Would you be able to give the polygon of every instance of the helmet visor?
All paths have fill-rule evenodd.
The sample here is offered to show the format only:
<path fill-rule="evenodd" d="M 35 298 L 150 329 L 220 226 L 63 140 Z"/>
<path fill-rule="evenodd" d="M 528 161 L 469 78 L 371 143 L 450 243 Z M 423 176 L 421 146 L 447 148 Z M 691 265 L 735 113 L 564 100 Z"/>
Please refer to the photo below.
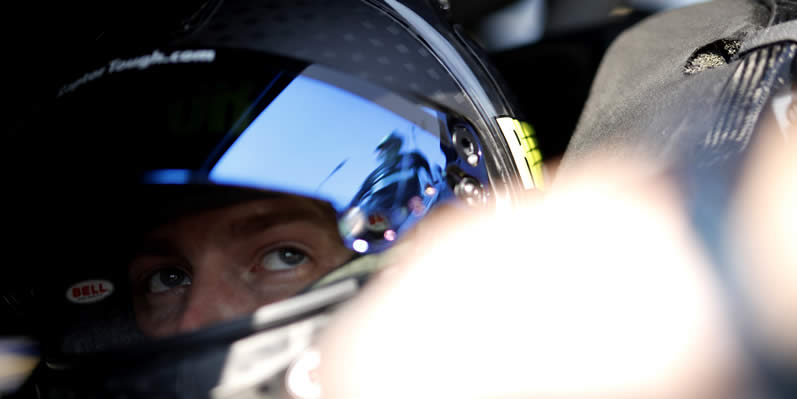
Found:
<path fill-rule="evenodd" d="M 155 51 L 146 55 L 115 59 L 77 77 L 59 90 L 56 107 L 40 131 L 20 147 L 20 153 L 36 153 L 36 164 L 22 157 L 30 168 L 54 180 L 90 187 L 75 199 L 91 203 L 79 219 L 96 219 L 104 239 L 124 238 L 122 268 L 108 268 L 108 256 L 93 269 L 84 255 L 80 262 L 92 272 L 67 272 L 66 298 L 78 307 L 104 302 L 108 287 L 129 292 L 138 327 L 150 336 L 170 335 L 245 315 L 258 307 L 296 294 L 361 254 L 371 254 L 388 248 L 438 203 L 458 196 L 474 204 L 485 204 L 490 196 L 480 142 L 471 124 L 457 115 L 319 65 L 310 65 L 283 58 L 231 50 Z M 112 206 L 95 204 L 107 200 L 109 191 L 116 193 Z M 117 246 L 96 245 L 91 251 L 110 251 Z M 122 270 L 119 277 L 106 277 L 109 269 Z"/>
<path fill-rule="evenodd" d="M 236 51 L 202 50 L 163 52 L 157 50 L 150 55 L 114 60 L 61 88 L 55 115 L 57 150 L 71 157 L 58 168 L 81 168 L 70 176 L 79 179 L 112 173 L 150 185 L 188 185 L 207 184 L 250 188 L 314 198 L 329 203 L 340 218 L 341 231 L 347 247 L 361 253 L 384 248 L 439 200 L 452 196 L 454 185 L 467 175 L 480 185 L 476 199 L 486 200 L 486 176 L 479 141 L 471 126 L 461 118 L 319 65 L 307 65 L 286 59 Z"/>

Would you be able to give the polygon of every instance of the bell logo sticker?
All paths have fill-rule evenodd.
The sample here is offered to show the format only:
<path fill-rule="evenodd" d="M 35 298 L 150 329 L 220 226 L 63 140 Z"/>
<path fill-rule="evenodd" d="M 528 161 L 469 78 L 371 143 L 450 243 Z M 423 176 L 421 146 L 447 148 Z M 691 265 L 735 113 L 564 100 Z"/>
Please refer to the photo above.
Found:
<path fill-rule="evenodd" d="M 104 280 L 88 280 L 73 285 L 67 290 L 66 295 L 67 299 L 71 302 L 79 304 L 85 304 L 94 303 L 102 300 L 111 295 L 113 291 L 113 285 L 110 281 Z"/>

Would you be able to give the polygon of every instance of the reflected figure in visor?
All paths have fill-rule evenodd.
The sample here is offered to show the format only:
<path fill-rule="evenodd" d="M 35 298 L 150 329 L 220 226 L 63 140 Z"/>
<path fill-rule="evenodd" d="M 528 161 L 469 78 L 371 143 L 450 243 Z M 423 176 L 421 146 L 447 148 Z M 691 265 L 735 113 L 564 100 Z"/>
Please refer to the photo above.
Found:
<path fill-rule="evenodd" d="M 409 151 L 403 148 L 405 144 L 405 135 L 398 131 L 394 131 L 384 138 L 375 149 L 377 160 L 381 162 L 375 170 L 367 176 L 362 186 L 354 198 L 350 207 L 352 214 L 362 214 L 367 237 L 376 240 L 383 237 L 392 242 L 395 233 L 394 228 L 403 224 L 411 214 L 422 215 L 432 202 L 437 199 L 437 191 L 435 187 L 441 183 L 442 177 L 440 171 L 432 171 L 424 155 L 417 150 Z M 345 230 L 351 231 L 350 227 Z"/>

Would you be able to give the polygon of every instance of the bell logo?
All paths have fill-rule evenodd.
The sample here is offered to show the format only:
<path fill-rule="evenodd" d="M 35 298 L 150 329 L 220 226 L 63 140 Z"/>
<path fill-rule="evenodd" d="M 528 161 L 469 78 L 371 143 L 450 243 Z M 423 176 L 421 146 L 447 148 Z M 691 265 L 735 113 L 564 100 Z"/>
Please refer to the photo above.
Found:
<path fill-rule="evenodd" d="M 102 300 L 109 296 L 113 291 L 113 285 L 110 281 L 104 280 L 88 280 L 73 285 L 67 290 L 66 295 L 67 299 L 71 302 L 81 304 L 85 304 L 94 303 Z"/>

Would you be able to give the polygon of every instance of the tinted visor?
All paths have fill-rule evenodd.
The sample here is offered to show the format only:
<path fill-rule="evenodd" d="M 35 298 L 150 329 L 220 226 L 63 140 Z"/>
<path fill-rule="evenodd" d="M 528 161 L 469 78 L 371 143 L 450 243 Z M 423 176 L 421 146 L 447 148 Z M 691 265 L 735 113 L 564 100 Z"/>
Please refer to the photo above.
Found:
<path fill-rule="evenodd" d="M 330 203 L 341 219 L 341 231 L 348 246 L 361 253 L 381 249 L 442 199 L 451 197 L 457 183 L 465 177 L 473 178 L 486 198 L 486 176 L 479 141 L 471 125 L 461 118 L 324 67 L 249 52 L 210 50 L 156 51 L 146 55 L 112 60 L 61 88 L 53 125 L 58 152 L 69 158 L 59 165 L 60 172 L 76 168 L 71 177 L 86 178 L 113 173 L 110 181 L 133 178 L 139 182 L 158 185 L 208 184 L 249 188 L 305 196 Z"/>
<path fill-rule="evenodd" d="M 361 255 L 386 250 L 438 203 L 459 197 L 474 205 L 488 203 L 490 190 L 480 140 L 469 122 L 456 115 L 324 67 L 256 53 L 206 50 L 160 51 L 118 59 L 96 66 L 60 89 L 56 105 L 40 130 L 19 147 L 19 165 L 37 182 L 66 182 L 65 192 L 78 206 L 69 210 L 90 236 L 80 235 L 78 245 L 70 241 L 63 259 L 78 260 L 77 267 L 64 268 L 67 280 L 53 293 L 83 314 L 80 320 L 113 320 L 101 307 L 113 298 L 132 305 L 138 327 L 149 335 L 164 336 L 239 317 L 263 305 L 292 296 Z M 102 337 L 120 337 L 116 331 L 106 331 Z M 81 334 L 102 329 L 83 328 Z M 116 295 L 106 293 L 111 285 Z"/>

